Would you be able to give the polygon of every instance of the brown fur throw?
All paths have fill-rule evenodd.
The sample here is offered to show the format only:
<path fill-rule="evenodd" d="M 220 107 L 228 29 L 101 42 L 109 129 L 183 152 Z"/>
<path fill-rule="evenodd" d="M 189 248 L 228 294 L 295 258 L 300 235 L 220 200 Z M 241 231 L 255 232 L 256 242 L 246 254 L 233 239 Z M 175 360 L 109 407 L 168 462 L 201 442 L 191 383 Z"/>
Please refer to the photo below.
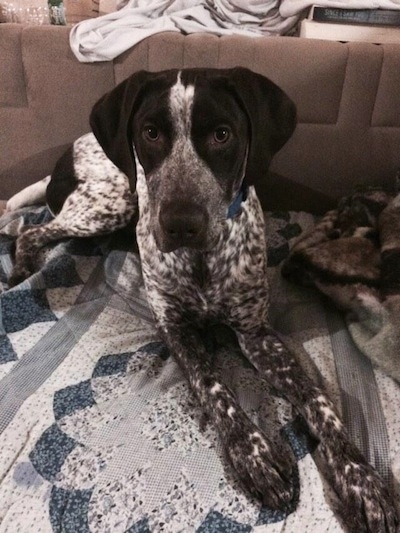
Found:
<path fill-rule="evenodd" d="M 380 190 L 370 190 L 363 193 L 357 193 L 342 200 L 336 210 L 329 211 L 314 228 L 301 236 L 292 249 L 282 268 L 282 274 L 292 281 L 317 288 L 337 305 L 346 312 L 346 319 L 349 330 L 356 344 L 373 362 L 389 375 L 400 382 L 400 194 L 393 194 Z"/>

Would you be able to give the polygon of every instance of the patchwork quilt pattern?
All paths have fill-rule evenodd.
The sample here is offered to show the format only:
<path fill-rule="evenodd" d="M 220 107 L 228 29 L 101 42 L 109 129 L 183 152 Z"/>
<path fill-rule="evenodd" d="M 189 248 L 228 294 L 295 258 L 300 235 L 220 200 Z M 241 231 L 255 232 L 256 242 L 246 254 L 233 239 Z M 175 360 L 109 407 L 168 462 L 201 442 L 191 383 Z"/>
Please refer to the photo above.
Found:
<path fill-rule="evenodd" d="M 41 256 L 38 272 L 14 289 L 7 289 L 7 277 L 11 270 L 13 241 L 23 223 L 40 224 L 51 217 L 46 208 L 40 206 L 5 215 L 0 219 L 0 505 L 0 533 L 31 532 L 104 533 L 191 532 L 278 533 L 299 531 L 336 533 L 342 530 L 329 505 L 329 496 L 312 458 L 316 444 L 309 436 L 300 417 L 283 398 L 267 388 L 241 354 L 232 334 L 221 329 L 214 362 L 250 417 L 267 433 L 288 439 L 299 466 L 293 477 L 295 495 L 291 509 L 281 513 L 268 508 L 242 490 L 223 454 L 217 433 L 204 419 L 174 359 L 157 336 L 146 298 L 138 255 L 113 249 L 108 238 L 66 240 L 47 249 Z M 291 241 L 314 222 L 311 216 L 301 213 L 277 213 L 266 216 L 269 245 L 269 273 L 272 291 L 271 319 L 312 376 L 326 386 L 333 400 L 350 419 L 352 413 L 336 372 L 335 335 L 346 335 L 344 326 L 336 316 L 333 328 L 318 294 L 289 284 L 279 276 L 279 266 L 288 253 Z M 381 414 L 371 420 L 366 407 L 362 412 L 364 426 L 357 424 L 352 434 L 369 458 L 379 453 L 379 469 L 391 480 L 400 478 L 400 415 L 395 406 L 400 400 L 399 385 L 364 362 L 352 361 L 362 367 L 367 381 L 354 390 L 363 408 L 366 396 L 377 398 Z M 375 439 L 372 424 L 380 420 L 386 439 Z"/>

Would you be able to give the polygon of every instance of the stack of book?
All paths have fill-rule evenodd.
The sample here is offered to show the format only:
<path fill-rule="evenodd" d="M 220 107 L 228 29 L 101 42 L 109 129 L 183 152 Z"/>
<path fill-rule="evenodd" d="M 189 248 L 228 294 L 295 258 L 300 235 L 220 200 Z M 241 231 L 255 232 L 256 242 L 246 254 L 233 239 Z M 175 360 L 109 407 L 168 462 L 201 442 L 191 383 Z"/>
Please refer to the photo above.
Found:
<path fill-rule="evenodd" d="M 302 21 L 300 25 L 300 37 L 341 41 L 361 41 L 375 43 L 396 43 L 400 42 L 400 10 L 376 9 L 354 9 L 313 6 L 307 18 Z"/>

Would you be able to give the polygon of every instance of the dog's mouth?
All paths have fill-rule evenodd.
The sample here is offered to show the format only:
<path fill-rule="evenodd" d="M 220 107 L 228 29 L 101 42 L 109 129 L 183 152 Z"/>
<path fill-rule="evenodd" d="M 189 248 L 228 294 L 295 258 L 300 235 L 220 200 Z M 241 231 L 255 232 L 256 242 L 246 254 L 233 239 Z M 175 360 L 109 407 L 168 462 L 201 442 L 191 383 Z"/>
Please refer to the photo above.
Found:
<path fill-rule="evenodd" d="M 169 236 L 161 235 L 156 232 L 154 235 L 157 247 L 162 253 L 170 253 L 185 248 L 195 250 L 201 252 L 206 252 L 211 251 L 215 246 L 218 238 L 210 238 L 190 235 L 184 236 Z"/>

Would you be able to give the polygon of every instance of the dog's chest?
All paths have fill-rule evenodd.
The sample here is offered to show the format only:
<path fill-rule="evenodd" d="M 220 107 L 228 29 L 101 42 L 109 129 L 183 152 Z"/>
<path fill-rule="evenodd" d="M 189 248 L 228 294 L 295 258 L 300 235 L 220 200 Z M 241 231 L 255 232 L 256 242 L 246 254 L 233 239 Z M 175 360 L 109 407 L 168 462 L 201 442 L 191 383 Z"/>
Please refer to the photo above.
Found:
<path fill-rule="evenodd" d="M 218 242 L 210 252 L 201 252 L 187 248 L 182 248 L 170 253 L 163 253 L 158 250 L 153 236 L 148 231 L 147 213 L 143 209 L 137 228 L 137 236 L 145 282 L 150 304 L 159 322 L 179 317 L 194 320 L 214 319 L 223 321 L 232 314 L 232 309 L 246 305 L 251 299 L 252 295 L 266 305 L 268 298 L 266 275 L 265 240 L 263 215 L 254 191 L 250 191 L 249 195 L 239 215 L 233 219 L 227 220 L 222 224 Z"/>

